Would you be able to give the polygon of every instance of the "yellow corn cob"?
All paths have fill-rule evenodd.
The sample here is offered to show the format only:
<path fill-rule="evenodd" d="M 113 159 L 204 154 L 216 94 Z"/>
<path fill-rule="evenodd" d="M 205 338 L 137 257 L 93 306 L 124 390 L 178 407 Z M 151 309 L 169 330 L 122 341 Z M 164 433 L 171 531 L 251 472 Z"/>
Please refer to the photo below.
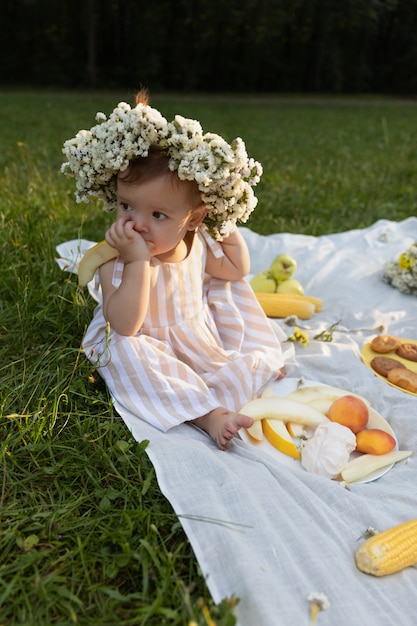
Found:
<path fill-rule="evenodd" d="M 356 553 L 356 565 L 360 571 L 377 576 L 381 576 L 391 574 L 399 571 L 407 567 L 417 564 L 417 519 L 413 519 L 377 534 L 366 540 L 358 549 Z"/>
<path fill-rule="evenodd" d="M 270 293 L 262 292 L 256 292 L 256 297 L 260 296 L 263 300 L 272 302 L 276 301 L 283 302 L 292 302 L 296 301 L 305 302 L 309 302 L 314 305 L 315 312 L 320 312 L 323 307 L 323 301 L 319 298 L 307 295 L 283 293 L 269 292 Z"/>
<path fill-rule="evenodd" d="M 273 318 L 283 318 L 294 315 L 301 319 L 310 319 L 313 315 L 315 311 L 315 305 L 303 296 L 296 296 L 292 294 L 262 293 L 257 292 L 255 294 L 258 301 L 267 316 Z"/>
<path fill-rule="evenodd" d="M 301 301 L 305 301 L 306 300 L 313 304 L 315 308 L 315 312 L 320 312 L 323 308 L 323 301 L 319 298 L 311 296 L 304 294 L 305 295 L 297 294 L 274 294 L 276 295 L 285 296 L 288 298 L 292 298 L 290 297 L 297 299 Z"/>

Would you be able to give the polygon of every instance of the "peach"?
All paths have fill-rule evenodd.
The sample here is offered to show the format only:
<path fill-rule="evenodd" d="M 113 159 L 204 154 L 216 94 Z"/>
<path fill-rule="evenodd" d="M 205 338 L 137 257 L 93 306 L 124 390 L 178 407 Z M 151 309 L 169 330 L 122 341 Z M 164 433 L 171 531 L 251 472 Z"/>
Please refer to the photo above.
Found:
<path fill-rule="evenodd" d="M 331 421 L 336 422 L 351 429 L 355 434 L 365 428 L 368 422 L 369 415 L 368 408 L 364 401 L 356 396 L 350 395 L 345 395 L 335 400 L 331 405 L 327 413 L 327 416 Z"/>
<path fill-rule="evenodd" d="M 376 455 L 386 454 L 395 448 L 396 442 L 394 438 L 390 434 L 383 430 L 379 429 L 374 429 L 366 429 L 359 431 L 356 435 L 356 449 L 361 452 Z"/>

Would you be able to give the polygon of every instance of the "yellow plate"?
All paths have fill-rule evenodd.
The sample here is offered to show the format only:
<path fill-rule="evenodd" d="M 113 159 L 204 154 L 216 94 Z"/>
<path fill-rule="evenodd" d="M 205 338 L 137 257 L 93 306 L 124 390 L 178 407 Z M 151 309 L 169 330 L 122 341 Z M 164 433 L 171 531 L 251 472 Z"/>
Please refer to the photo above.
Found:
<path fill-rule="evenodd" d="M 390 385 L 406 393 L 417 396 L 417 393 L 409 391 L 391 382 L 385 377 L 376 372 L 371 366 L 370 363 L 373 358 L 378 356 L 392 358 L 402 363 L 410 370 L 417 373 L 417 362 L 411 361 L 398 356 L 395 351 L 384 354 L 378 353 L 374 351 L 370 348 L 370 343 L 366 343 L 363 347 L 361 351 L 363 363 L 370 368 L 374 375 L 382 379 Z M 404 343 L 409 343 L 417 345 L 417 340 L 413 340 L 402 338 L 399 340 Z"/>
<path fill-rule="evenodd" d="M 301 468 L 301 462 L 283 453 L 273 446 L 265 437 L 261 442 L 256 442 L 247 432 L 245 428 L 239 430 L 240 438 L 247 443 L 273 457 L 281 463 L 290 467 L 294 467 L 294 464 L 298 464 Z M 375 428 L 383 430 L 390 434 L 396 441 L 395 451 L 398 449 L 398 441 L 393 430 L 384 418 L 372 408 L 369 408 L 368 428 Z M 273 389 L 276 396 L 285 396 L 297 389 L 299 379 L 295 378 L 285 378 L 272 384 Z M 355 481 L 356 484 L 371 482 L 381 477 L 391 469 L 394 465 L 390 465 L 377 470 L 360 481 Z M 305 386 L 317 385 L 321 385 L 321 383 L 306 380 L 304 383 Z M 355 451 L 350 455 L 350 460 L 362 454 Z M 298 443 L 297 437 L 294 443 Z M 348 389 L 345 393 L 349 394 Z"/>

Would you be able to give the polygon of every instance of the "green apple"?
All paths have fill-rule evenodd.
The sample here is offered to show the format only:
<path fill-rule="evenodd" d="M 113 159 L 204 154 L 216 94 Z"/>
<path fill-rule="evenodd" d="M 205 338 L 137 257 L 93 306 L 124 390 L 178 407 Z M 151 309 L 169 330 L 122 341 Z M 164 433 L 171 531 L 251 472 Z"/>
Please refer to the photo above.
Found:
<path fill-rule="evenodd" d="M 295 294 L 304 295 L 304 289 L 299 281 L 292 279 L 287 279 L 280 282 L 277 287 L 276 292 L 284 294 Z"/>
<path fill-rule="evenodd" d="M 250 279 L 250 284 L 254 292 L 263 293 L 275 293 L 277 285 L 271 274 L 269 270 L 266 270 L 261 273 L 257 274 Z"/>
<path fill-rule="evenodd" d="M 297 268 L 297 263 L 293 258 L 286 254 L 280 254 L 275 258 L 270 267 L 270 271 L 274 279 L 278 282 L 288 279 L 294 274 Z"/>

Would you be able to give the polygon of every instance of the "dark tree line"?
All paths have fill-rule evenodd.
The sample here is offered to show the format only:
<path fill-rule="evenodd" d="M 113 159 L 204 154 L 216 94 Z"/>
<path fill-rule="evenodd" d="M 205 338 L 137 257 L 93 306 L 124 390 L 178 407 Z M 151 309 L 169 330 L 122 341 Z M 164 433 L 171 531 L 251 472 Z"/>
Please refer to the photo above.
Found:
<path fill-rule="evenodd" d="M 136 88 L 142 83 L 153 90 L 200 91 L 328 92 L 332 93 L 365 92 L 416 94 L 417 87 L 417 0 L 60 0 L 4 0 L 2 13 L 0 82 L 4 85 L 17 84 L 44 86 L 112 88 Z"/>

